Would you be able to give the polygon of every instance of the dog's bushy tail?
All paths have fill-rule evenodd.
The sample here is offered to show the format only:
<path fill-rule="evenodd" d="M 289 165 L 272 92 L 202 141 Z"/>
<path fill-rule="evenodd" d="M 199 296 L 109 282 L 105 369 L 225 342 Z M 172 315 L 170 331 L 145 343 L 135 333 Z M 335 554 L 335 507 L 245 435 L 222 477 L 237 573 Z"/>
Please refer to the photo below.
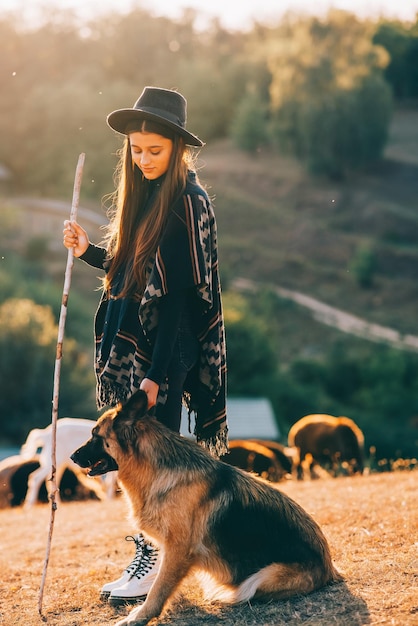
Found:
<path fill-rule="evenodd" d="M 276 600 L 289 598 L 298 594 L 305 595 L 321 587 L 327 583 L 339 582 L 343 579 L 333 567 L 331 579 L 324 581 L 324 572 L 321 567 L 309 569 L 304 568 L 297 564 L 289 564 L 273 563 L 250 576 L 238 586 L 217 583 L 215 579 L 207 573 L 199 573 L 199 577 L 206 599 L 231 604 L 245 603 L 252 599 L 269 600 Z"/>
<path fill-rule="evenodd" d="M 284 599 L 299 594 L 307 594 L 314 590 L 318 585 L 316 578 L 315 571 L 308 571 L 298 565 L 274 563 L 265 567 L 248 578 L 237 588 L 235 602 L 246 602 L 252 598 L 256 598 L 265 600 L 272 599 Z"/>

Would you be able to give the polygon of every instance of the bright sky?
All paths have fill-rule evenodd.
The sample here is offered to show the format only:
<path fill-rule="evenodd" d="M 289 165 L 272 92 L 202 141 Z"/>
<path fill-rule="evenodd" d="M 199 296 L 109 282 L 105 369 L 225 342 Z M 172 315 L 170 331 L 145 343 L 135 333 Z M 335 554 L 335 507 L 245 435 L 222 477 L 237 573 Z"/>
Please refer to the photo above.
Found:
<path fill-rule="evenodd" d="M 229 0 L 155 0 L 151 2 L 144 0 L 29 0 L 1 0 L 0 15 L 6 11 L 20 9 L 28 19 L 35 19 L 37 7 L 53 7 L 58 10 L 65 9 L 75 9 L 83 17 L 90 18 L 97 14 L 112 11 L 124 12 L 139 6 L 154 15 L 164 15 L 171 18 L 179 18 L 185 8 L 194 8 L 204 18 L 218 17 L 223 26 L 232 29 L 244 29 L 251 24 L 254 19 L 262 22 L 273 21 L 289 10 L 299 11 L 319 15 L 325 13 L 331 6 L 350 11 L 362 17 L 370 16 L 374 17 L 383 16 L 414 22 L 418 13 L 418 0 L 261 0 L 237 0 L 236 2 Z"/>

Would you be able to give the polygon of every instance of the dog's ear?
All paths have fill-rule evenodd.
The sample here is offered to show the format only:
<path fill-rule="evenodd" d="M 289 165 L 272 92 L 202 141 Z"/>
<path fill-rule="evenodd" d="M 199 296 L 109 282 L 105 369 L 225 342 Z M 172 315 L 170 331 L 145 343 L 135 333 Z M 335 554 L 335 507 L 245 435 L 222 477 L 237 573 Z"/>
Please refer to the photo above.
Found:
<path fill-rule="evenodd" d="M 123 450 L 126 449 L 135 441 L 137 436 L 135 427 L 138 421 L 147 413 L 148 405 L 148 397 L 144 391 L 139 390 L 134 394 L 124 403 L 119 404 L 113 420 L 113 429 Z"/>
<path fill-rule="evenodd" d="M 147 413 L 148 407 L 148 398 L 146 393 L 141 390 L 137 390 L 123 405 L 123 412 L 129 414 L 131 419 L 137 419 L 143 417 Z"/>
<path fill-rule="evenodd" d="M 141 390 L 137 390 L 125 403 L 121 403 L 118 407 L 117 413 L 115 417 L 115 422 L 124 423 L 125 426 L 134 425 L 136 421 L 146 415 L 148 408 L 148 398 L 146 393 Z"/>

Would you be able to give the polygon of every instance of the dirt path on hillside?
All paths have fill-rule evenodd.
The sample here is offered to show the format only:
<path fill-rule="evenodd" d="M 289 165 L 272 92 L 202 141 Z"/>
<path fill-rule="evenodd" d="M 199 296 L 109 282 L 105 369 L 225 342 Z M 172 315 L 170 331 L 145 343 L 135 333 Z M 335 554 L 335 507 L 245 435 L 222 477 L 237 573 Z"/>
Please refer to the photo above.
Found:
<path fill-rule="evenodd" d="M 314 319 L 322 323 L 335 328 L 343 332 L 352 334 L 365 339 L 382 343 L 388 344 L 398 349 L 408 350 L 418 352 L 418 336 L 408 334 L 403 335 L 397 330 L 377 324 L 369 322 L 359 317 L 337 308 L 326 304 L 310 296 L 278 286 L 269 286 L 275 293 L 282 298 L 291 300 L 308 309 L 312 312 Z M 254 291 L 259 288 L 253 281 L 243 278 L 238 278 L 232 282 L 232 286 L 239 291 Z"/>

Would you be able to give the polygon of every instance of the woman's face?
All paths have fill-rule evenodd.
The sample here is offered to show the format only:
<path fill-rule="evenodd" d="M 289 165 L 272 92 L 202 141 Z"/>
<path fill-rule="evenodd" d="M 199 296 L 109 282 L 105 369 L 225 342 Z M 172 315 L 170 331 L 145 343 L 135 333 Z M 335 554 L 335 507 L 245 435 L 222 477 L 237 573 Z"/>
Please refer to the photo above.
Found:
<path fill-rule="evenodd" d="M 141 171 L 146 179 L 150 180 L 154 180 L 165 174 L 168 168 L 173 148 L 173 141 L 159 134 L 135 131 L 129 134 L 129 139 L 132 159 Z"/>

